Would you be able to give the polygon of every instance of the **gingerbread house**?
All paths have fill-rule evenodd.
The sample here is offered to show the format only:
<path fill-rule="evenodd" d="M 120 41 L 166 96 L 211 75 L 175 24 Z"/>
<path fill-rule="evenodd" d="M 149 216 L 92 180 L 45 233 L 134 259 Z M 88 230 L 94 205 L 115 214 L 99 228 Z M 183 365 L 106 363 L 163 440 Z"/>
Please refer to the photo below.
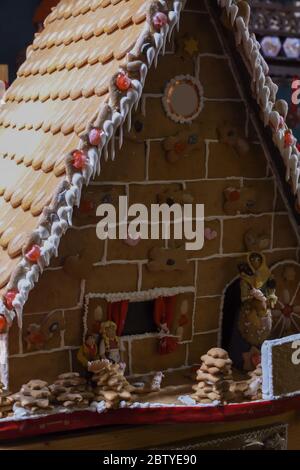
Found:
<path fill-rule="evenodd" d="M 237 369 L 253 370 L 252 377 L 260 377 L 260 349 L 265 340 L 287 337 L 300 331 L 299 202 L 299 153 L 296 140 L 286 124 L 287 103 L 276 99 L 277 88 L 268 75 L 268 66 L 260 53 L 258 42 L 248 29 L 250 10 L 246 0 L 144 1 L 138 0 L 62 0 L 46 19 L 44 30 L 36 36 L 0 110 L 0 295 L 0 344 L 1 382 L 14 393 L 33 378 L 53 383 L 63 373 L 56 386 L 64 386 L 69 376 L 76 386 L 82 385 L 78 376 L 92 355 L 117 361 L 117 355 L 127 366 L 114 373 L 134 378 L 151 374 L 160 383 L 157 373 L 176 374 L 176 384 L 193 367 L 202 363 L 193 397 L 200 402 L 229 401 L 228 394 L 247 400 L 249 381 L 230 384 L 221 390 L 206 374 L 217 374 L 216 384 L 231 381 L 231 360 Z M 205 204 L 204 246 L 200 249 L 186 250 L 182 241 L 125 238 L 100 240 L 97 236 L 97 207 L 104 202 L 118 206 L 119 196 L 127 196 L 129 204 Z M 48 396 L 43 382 L 22 388 L 29 397 L 37 385 L 41 397 Z M 257 386 L 252 396 L 262 398 Z M 115 404 L 115 398 L 110 395 L 107 400 Z"/>

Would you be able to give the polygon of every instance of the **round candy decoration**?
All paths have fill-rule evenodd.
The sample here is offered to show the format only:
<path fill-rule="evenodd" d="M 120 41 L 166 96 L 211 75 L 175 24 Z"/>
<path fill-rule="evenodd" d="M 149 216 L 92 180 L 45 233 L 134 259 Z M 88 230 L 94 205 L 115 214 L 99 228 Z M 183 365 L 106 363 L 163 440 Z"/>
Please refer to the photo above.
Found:
<path fill-rule="evenodd" d="M 89 143 L 93 146 L 99 146 L 99 145 L 101 142 L 102 135 L 103 133 L 100 129 L 96 128 L 94 128 L 90 130 L 89 135 Z"/>
<path fill-rule="evenodd" d="M 158 31 L 168 23 L 168 18 L 166 14 L 162 12 L 159 12 L 155 13 L 152 19 L 154 28 L 157 32 Z"/>
<path fill-rule="evenodd" d="M 6 307 L 8 310 L 12 310 L 13 308 L 13 303 L 16 297 L 19 292 L 17 289 L 9 289 L 4 296 L 4 303 Z"/>
<path fill-rule="evenodd" d="M 73 166 L 77 169 L 82 169 L 86 166 L 87 160 L 87 158 L 86 153 L 80 150 L 77 150 L 72 153 L 73 158 Z"/>
<path fill-rule="evenodd" d="M 41 249 L 38 245 L 34 245 L 26 252 L 25 256 L 27 260 L 33 263 L 35 263 L 39 260 L 41 253 Z"/>
<path fill-rule="evenodd" d="M 203 94 L 203 89 L 201 83 L 196 78 L 189 75 L 181 75 L 173 78 L 167 85 L 164 91 L 164 95 L 162 99 L 164 108 L 169 118 L 178 123 L 182 123 L 182 124 L 191 122 L 199 115 L 202 110 L 204 105 Z"/>
<path fill-rule="evenodd" d="M 126 92 L 131 86 L 131 81 L 129 77 L 124 72 L 120 72 L 122 73 L 119 73 L 116 79 L 116 86 L 118 90 L 122 92 Z"/>
<path fill-rule="evenodd" d="M 288 58 L 295 59 L 299 58 L 300 54 L 300 40 L 297 38 L 288 38 L 284 41 L 283 46 L 283 47 L 285 54 Z"/>
<path fill-rule="evenodd" d="M 293 145 L 295 141 L 295 139 L 291 130 L 287 130 L 285 133 L 284 138 L 284 146 L 285 148 Z"/>
<path fill-rule="evenodd" d="M 262 39 L 261 44 L 262 50 L 265 57 L 270 57 L 272 58 L 277 57 L 280 52 L 282 45 L 280 40 L 279 37 L 273 36 L 266 36 Z"/>

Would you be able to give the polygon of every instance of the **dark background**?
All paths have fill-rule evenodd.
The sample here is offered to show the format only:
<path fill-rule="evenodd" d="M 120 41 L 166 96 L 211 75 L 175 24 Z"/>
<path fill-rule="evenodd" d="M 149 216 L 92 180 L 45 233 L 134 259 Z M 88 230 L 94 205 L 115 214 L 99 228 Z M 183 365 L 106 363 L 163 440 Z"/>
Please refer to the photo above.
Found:
<path fill-rule="evenodd" d="M 18 54 L 32 42 L 34 31 L 32 20 L 36 8 L 39 4 L 41 0 L 0 0 L 0 64 L 9 64 L 10 74 L 10 80 L 12 80 L 16 69 L 16 58 Z"/>

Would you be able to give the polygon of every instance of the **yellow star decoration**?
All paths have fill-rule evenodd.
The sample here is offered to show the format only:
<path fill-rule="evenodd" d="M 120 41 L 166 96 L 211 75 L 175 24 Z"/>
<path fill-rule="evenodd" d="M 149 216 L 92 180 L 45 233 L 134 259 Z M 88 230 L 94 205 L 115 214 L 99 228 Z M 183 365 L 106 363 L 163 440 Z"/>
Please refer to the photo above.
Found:
<path fill-rule="evenodd" d="M 192 56 L 198 52 L 199 50 L 198 41 L 194 38 L 190 37 L 190 38 L 185 39 L 184 44 L 184 49 L 188 54 Z"/>

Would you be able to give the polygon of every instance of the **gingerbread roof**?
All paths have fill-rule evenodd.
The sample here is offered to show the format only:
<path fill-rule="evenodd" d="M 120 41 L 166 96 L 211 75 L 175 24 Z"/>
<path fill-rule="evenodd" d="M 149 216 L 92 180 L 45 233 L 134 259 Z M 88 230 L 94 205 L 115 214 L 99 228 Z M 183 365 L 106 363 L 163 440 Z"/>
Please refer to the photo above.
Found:
<path fill-rule="evenodd" d="M 131 111 L 139 102 L 148 68 L 157 59 L 179 18 L 185 0 L 62 0 L 46 19 L 44 31 L 37 35 L 33 43 L 28 49 L 26 62 L 19 68 L 18 77 L 6 93 L 5 102 L 0 109 L 0 292 L 3 299 L 0 304 L 0 311 L 9 318 L 13 318 L 12 307 L 16 310 L 20 322 L 23 305 L 43 269 L 57 251 L 60 238 L 71 223 L 73 207 L 79 204 L 82 187 L 100 170 L 101 155 L 108 156 L 108 141 L 110 156 L 114 158 L 114 134 L 119 128 L 119 144 L 122 145 L 122 127 L 126 119 L 129 127 Z M 286 128 L 281 125 L 280 109 L 275 109 L 276 87 L 268 76 L 267 66 L 259 52 L 259 46 L 248 30 L 249 16 L 245 1 L 218 0 L 243 54 L 253 80 L 253 92 L 264 114 L 265 124 L 270 124 L 274 130 L 274 140 L 286 159 L 285 135 L 276 133 L 280 127 L 284 133 Z M 294 145 L 289 148 L 289 156 L 295 160 L 296 150 Z M 294 166 L 291 170 L 288 177 L 295 181 Z"/>
<path fill-rule="evenodd" d="M 65 156 L 84 145 L 80 135 L 98 116 L 101 110 L 106 109 L 107 122 L 103 133 L 102 144 L 111 137 L 114 129 L 122 120 L 140 95 L 140 82 L 133 80 L 129 98 L 122 102 L 122 117 L 119 112 L 113 113 L 115 105 L 109 98 L 109 86 L 111 79 L 129 59 L 127 53 L 133 49 L 141 35 L 150 33 L 152 26 L 145 22 L 150 2 L 137 0 L 62 0 L 45 21 L 45 29 L 35 37 L 33 44 L 28 48 L 26 61 L 18 71 L 18 77 L 6 93 L 5 102 L 0 111 L 0 294 L 16 282 L 8 284 L 16 269 L 20 275 L 20 263 L 28 247 L 28 234 L 36 232 L 41 222 L 40 217 L 45 207 L 56 205 L 55 212 L 64 205 L 73 205 L 75 196 L 77 201 L 83 180 L 78 172 L 75 189 L 71 187 L 73 175 L 69 174 L 66 182 Z M 137 63 L 134 73 L 141 80 L 144 74 L 143 63 Z M 95 155 L 88 155 L 89 163 L 83 173 L 86 181 L 91 175 L 90 164 Z M 40 230 L 35 236 L 37 246 L 42 246 L 44 237 Z M 43 219 L 47 240 L 51 235 L 51 228 Z M 31 266 L 24 261 L 22 267 L 23 276 Z M 153 44 L 158 50 L 162 45 L 162 41 L 156 39 Z M 46 250 L 52 255 L 54 251 L 48 246 L 42 250 L 43 258 Z M 154 2 L 154 10 L 164 7 L 158 2 Z M 61 200 L 58 204 L 55 196 L 59 190 Z M 57 234 L 65 230 L 63 226 L 56 229 Z M 169 23 L 174 22 L 174 15 L 170 14 Z M 166 35 L 169 25 L 162 28 Z M 109 101 L 112 107 L 103 108 Z M 147 54 L 150 61 L 151 50 Z M 64 213 L 62 217 L 70 219 Z M 55 217 L 52 213 L 52 223 Z M 63 181 L 65 185 L 61 191 Z"/>

